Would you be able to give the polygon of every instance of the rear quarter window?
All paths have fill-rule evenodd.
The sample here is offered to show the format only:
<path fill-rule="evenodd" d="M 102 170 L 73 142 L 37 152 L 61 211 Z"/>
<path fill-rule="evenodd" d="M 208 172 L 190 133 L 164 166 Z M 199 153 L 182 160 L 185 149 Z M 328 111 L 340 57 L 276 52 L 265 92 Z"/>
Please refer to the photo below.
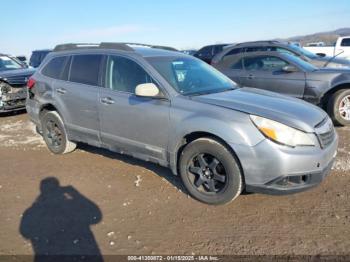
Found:
<path fill-rule="evenodd" d="M 44 67 L 41 72 L 43 75 L 56 79 L 64 79 L 63 72 L 67 64 L 68 57 L 67 56 L 64 56 L 60 57 L 56 57 L 50 60 Z"/>
<path fill-rule="evenodd" d="M 92 85 L 96 86 L 99 85 L 99 75 L 100 67 L 103 55 L 74 55 L 72 58 L 71 69 L 70 74 L 69 81 L 83 84 Z"/>

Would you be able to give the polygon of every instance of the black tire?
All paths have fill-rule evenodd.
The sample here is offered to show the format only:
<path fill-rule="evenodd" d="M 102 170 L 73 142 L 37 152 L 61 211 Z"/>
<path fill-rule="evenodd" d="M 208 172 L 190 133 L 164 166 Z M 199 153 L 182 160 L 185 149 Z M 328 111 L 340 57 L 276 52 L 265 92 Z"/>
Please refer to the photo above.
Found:
<path fill-rule="evenodd" d="M 68 140 L 67 134 L 62 119 L 59 114 L 55 111 L 50 111 L 45 113 L 41 120 L 42 131 L 42 135 L 44 139 L 49 150 L 55 154 L 65 154 L 74 151 L 76 147 L 76 143 Z"/>
<path fill-rule="evenodd" d="M 345 114 L 345 113 L 340 111 L 340 109 L 342 105 L 345 98 L 349 97 L 350 100 L 350 89 L 341 89 L 334 93 L 330 98 L 328 102 L 327 109 L 328 113 L 336 125 L 346 126 L 350 125 L 350 119 L 348 120 L 346 119 Z"/>
<path fill-rule="evenodd" d="M 242 173 L 238 163 L 238 161 L 228 148 L 215 139 L 209 138 L 199 138 L 186 146 L 182 152 L 179 161 L 179 171 L 184 185 L 192 197 L 200 201 L 208 204 L 217 205 L 229 203 L 239 196 L 243 189 L 243 182 Z M 203 168 L 202 162 L 208 164 L 208 168 Z"/>

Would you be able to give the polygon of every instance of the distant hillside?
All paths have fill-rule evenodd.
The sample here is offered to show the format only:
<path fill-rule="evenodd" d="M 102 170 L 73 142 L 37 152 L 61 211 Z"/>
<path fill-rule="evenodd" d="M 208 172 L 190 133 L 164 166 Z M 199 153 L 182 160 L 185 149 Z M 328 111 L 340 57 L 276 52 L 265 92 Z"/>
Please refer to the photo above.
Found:
<path fill-rule="evenodd" d="M 291 41 L 299 42 L 303 45 L 307 43 L 316 42 L 324 42 L 328 45 L 330 45 L 334 44 L 338 37 L 341 36 L 350 36 L 350 28 L 342 28 L 333 31 L 325 32 L 321 32 L 313 34 L 301 36 L 297 36 L 289 38 L 286 40 Z"/>

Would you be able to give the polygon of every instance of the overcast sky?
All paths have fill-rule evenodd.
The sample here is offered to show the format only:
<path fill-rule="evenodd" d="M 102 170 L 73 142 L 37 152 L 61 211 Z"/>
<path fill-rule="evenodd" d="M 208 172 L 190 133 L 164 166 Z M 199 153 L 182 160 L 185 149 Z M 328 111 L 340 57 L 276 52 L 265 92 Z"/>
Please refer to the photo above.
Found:
<path fill-rule="evenodd" d="M 10 1 L 1 1 L 0 52 L 18 55 L 22 54 L 29 55 L 33 49 L 52 48 L 58 43 L 75 42 L 135 42 L 173 46 L 180 49 L 189 48 L 198 48 L 207 44 L 228 42 L 228 43 L 252 40 L 268 39 L 280 37 L 287 37 L 337 29 L 343 27 L 350 27 L 350 0 L 293 0 L 288 1 L 276 0 L 250 0 L 246 1 L 218 0 L 178 0 L 174 1 L 160 0 L 129 1 L 85 0 L 62 0 L 58 1 L 36 0 L 12 0 Z"/>

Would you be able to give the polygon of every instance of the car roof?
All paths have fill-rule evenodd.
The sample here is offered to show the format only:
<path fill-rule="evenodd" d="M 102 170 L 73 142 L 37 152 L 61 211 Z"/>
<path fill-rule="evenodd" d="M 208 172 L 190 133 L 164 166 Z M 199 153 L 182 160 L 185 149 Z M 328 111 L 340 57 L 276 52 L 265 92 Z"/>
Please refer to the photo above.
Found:
<path fill-rule="evenodd" d="M 50 56 L 55 56 L 61 54 L 78 54 L 104 52 L 112 52 L 110 53 L 121 52 L 131 54 L 136 54 L 143 57 L 180 57 L 189 56 L 178 51 L 174 51 L 158 48 L 154 46 L 142 44 L 126 43 L 110 43 L 90 44 L 73 43 L 67 44 L 57 45 Z"/>
<path fill-rule="evenodd" d="M 287 58 L 291 56 L 290 54 L 276 51 L 258 51 L 254 52 L 248 52 L 242 53 L 241 52 L 240 57 L 255 56 L 274 56 L 283 57 Z"/>

